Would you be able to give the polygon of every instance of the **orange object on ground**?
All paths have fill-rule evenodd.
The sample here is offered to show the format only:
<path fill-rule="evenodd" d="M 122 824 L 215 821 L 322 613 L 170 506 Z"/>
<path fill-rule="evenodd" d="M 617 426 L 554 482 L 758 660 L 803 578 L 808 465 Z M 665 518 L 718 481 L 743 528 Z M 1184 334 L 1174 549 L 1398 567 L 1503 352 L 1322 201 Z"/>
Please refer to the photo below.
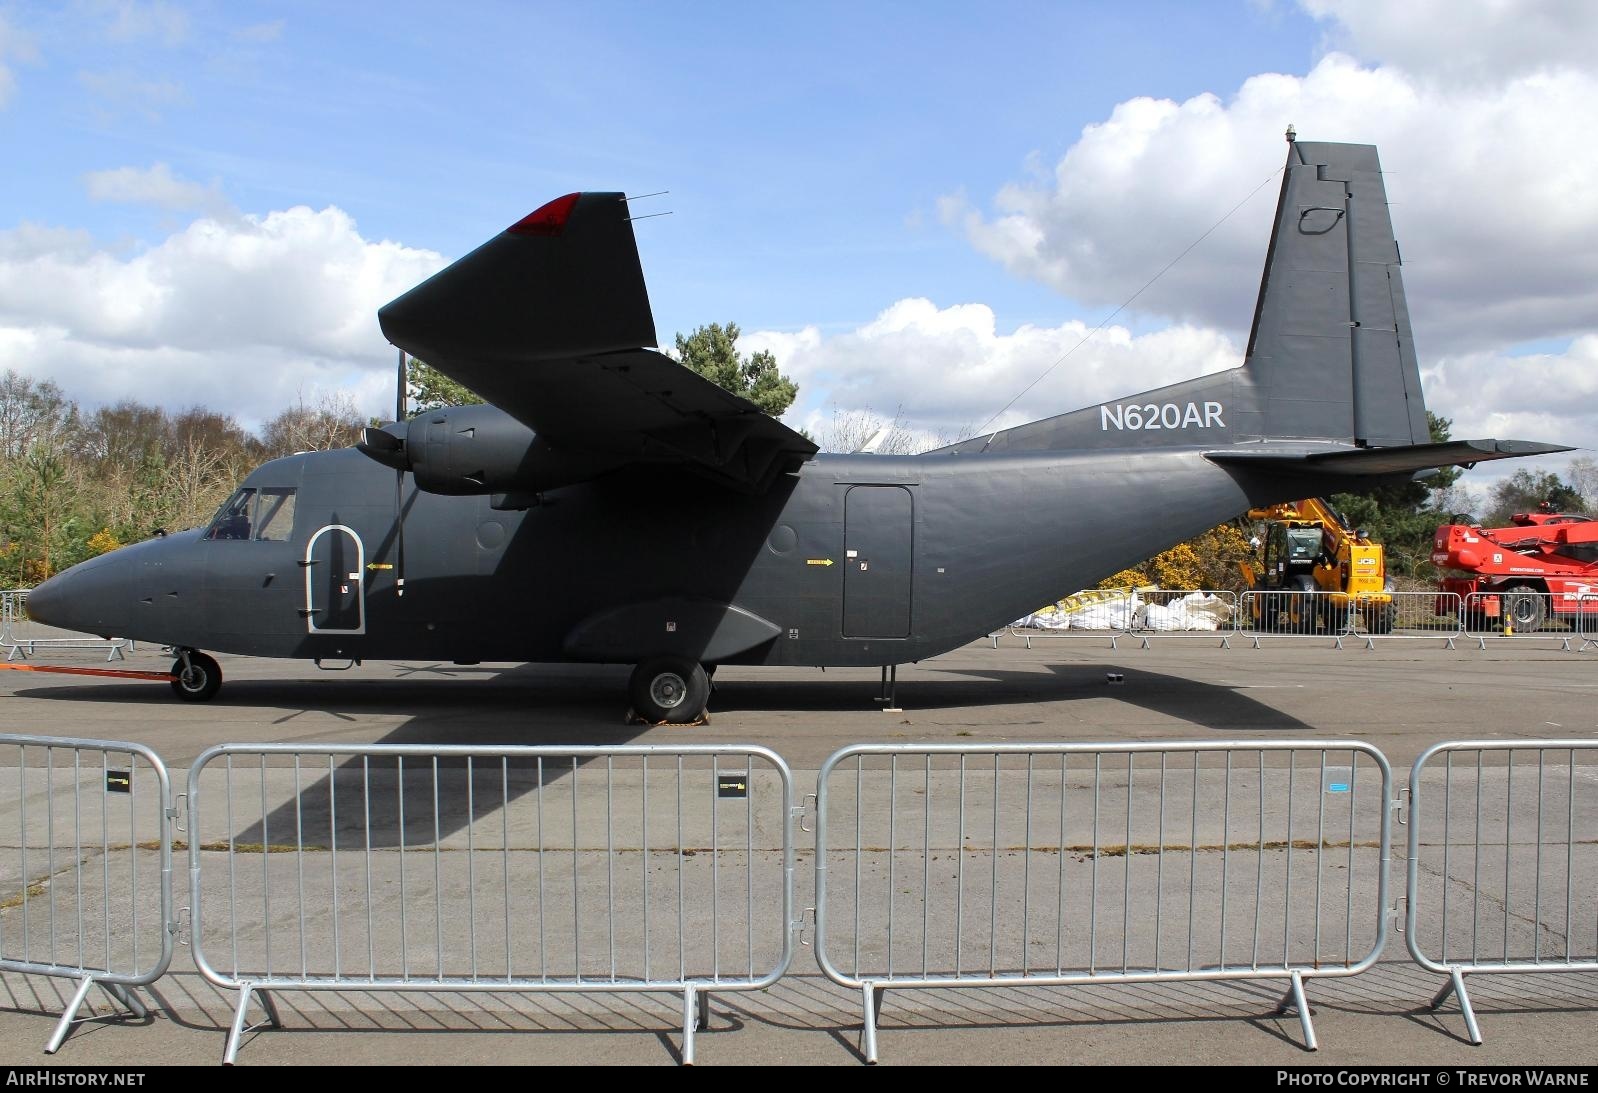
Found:
<path fill-rule="evenodd" d="M 174 682 L 177 676 L 169 672 L 148 672 L 142 671 L 22 664 L 0 663 L 0 669 L 35 672 L 68 674 L 166 682 Z"/>

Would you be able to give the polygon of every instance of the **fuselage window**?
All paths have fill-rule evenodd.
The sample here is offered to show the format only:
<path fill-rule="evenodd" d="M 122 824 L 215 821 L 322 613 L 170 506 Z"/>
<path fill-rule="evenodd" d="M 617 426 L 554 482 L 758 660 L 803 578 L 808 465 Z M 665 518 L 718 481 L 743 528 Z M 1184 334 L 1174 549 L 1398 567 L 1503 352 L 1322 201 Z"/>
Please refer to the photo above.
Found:
<path fill-rule="evenodd" d="M 256 538 L 263 541 L 288 541 L 291 537 L 294 515 L 296 490 L 292 488 L 262 488 L 259 492 L 257 502 L 257 515 L 255 520 Z"/>
<path fill-rule="evenodd" d="M 293 525 L 296 490 L 292 488 L 267 488 L 241 488 L 225 503 L 211 524 L 206 536 L 210 540 L 290 541 Z"/>
<path fill-rule="evenodd" d="M 213 540 L 247 540 L 251 537 L 252 527 L 251 519 L 256 491 L 252 488 L 241 488 L 222 506 L 207 532 L 206 538 Z"/>

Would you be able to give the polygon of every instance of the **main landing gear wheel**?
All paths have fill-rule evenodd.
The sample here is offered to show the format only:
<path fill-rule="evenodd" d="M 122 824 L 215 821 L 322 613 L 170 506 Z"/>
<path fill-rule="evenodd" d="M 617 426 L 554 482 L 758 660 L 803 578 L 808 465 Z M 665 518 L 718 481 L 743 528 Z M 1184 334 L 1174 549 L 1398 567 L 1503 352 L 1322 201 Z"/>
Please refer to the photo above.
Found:
<path fill-rule="evenodd" d="M 180 653 L 171 670 L 175 678 L 171 683 L 172 690 L 180 699 L 190 702 L 205 702 L 214 697 L 222 685 L 222 672 L 217 662 L 206 654 L 193 650 Z"/>
<path fill-rule="evenodd" d="M 653 723 L 688 724 L 698 720 L 703 713 L 709 694 L 709 679 L 704 667 L 696 661 L 674 657 L 661 657 L 639 664 L 632 674 L 629 684 L 630 697 L 635 712 L 642 720 Z"/>

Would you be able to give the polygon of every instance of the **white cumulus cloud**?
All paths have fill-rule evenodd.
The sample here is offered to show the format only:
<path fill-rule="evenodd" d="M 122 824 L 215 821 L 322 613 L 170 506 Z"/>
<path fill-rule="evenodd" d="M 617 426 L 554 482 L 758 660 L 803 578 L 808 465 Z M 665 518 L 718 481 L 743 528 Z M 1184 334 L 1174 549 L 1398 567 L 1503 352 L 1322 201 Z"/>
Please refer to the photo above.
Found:
<path fill-rule="evenodd" d="M 796 333 L 748 332 L 740 340 L 740 351 L 771 350 L 783 371 L 800 384 L 800 400 L 785 418 L 815 435 L 824 436 L 835 413 L 870 412 L 885 419 L 900 414 L 905 424 L 928 437 L 950 440 L 980 428 L 995 414 L 1005 411 L 988 429 L 1000 428 L 1161 385 L 1170 380 L 1215 372 L 1241 363 L 1241 347 L 1220 331 L 1178 326 L 1140 336 L 1112 325 L 1088 337 L 1091 328 L 1076 320 L 1052 327 L 1025 326 L 1001 333 L 990 308 L 979 303 L 940 307 L 921 297 L 896 301 L 869 323 L 847 333 L 825 337 L 813 326 Z M 1045 376 L 1006 410 L 1004 402 L 1039 379 Z"/>
<path fill-rule="evenodd" d="M 444 258 L 434 252 L 363 238 L 347 212 L 296 207 L 259 216 L 198 219 L 149 248 L 127 255 L 95 245 L 81 233 L 27 226 L 0 233 L 0 366 L 56 382 L 74 397 L 90 405 L 131 398 L 175 408 L 203 404 L 256 425 L 302 397 L 339 389 L 350 391 L 373 414 L 392 404 L 393 356 L 376 323 L 377 308 L 443 266 Z"/>
<path fill-rule="evenodd" d="M 1332 47 L 1398 66 L 1411 73 L 1453 80 L 1497 81 L 1507 74 L 1519 75 L 1558 67 L 1591 65 L 1598 36 L 1598 6 L 1586 0 L 1434 0 L 1300 0 L 1304 9 L 1328 23 L 1328 39 Z"/>

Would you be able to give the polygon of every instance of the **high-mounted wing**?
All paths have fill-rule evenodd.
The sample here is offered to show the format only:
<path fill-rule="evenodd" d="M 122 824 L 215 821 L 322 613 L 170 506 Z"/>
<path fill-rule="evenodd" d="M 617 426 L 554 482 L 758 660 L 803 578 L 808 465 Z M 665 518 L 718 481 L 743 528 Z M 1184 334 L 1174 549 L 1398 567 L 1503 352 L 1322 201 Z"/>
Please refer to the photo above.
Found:
<path fill-rule="evenodd" d="M 624 194 L 582 192 L 551 202 L 378 311 L 383 334 L 393 343 L 464 385 L 535 431 L 540 441 L 567 454 L 591 454 L 606 466 L 622 462 L 681 464 L 735 488 L 756 491 L 817 453 L 816 445 L 740 397 L 728 392 L 650 347 L 657 339 Z"/>

